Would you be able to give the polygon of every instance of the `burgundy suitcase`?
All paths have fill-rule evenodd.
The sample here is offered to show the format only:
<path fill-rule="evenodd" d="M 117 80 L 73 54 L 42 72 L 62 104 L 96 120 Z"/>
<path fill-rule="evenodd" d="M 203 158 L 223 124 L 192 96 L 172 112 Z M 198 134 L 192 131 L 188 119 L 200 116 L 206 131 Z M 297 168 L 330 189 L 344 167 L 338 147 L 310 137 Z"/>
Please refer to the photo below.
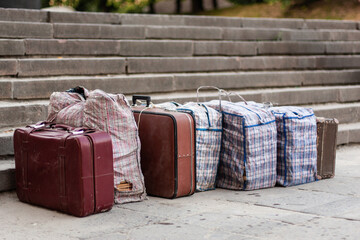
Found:
<path fill-rule="evenodd" d="M 104 132 L 99 132 L 88 129 L 76 129 L 63 125 L 50 125 L 42 123 L 42 124 L 16 129 L 14 136 L 14 144 L 17 190 L 17 194 L 20 201 L 60 211 L 76 216 L 81 217 L 100 212 L 106 211 L 112 208 L 114 200 L 112 144 L 110 136 Z"/>
<path fill-rule="evenodd" d="M 337 139 L 338 125 L 339 123 L 337 119 L 333 118 L 322 118 L 318 117 L 317 120 L 317 174 L 319 179 L 331 178 L 335 176 L 335 169 L 336 153 Z"/>
<path fill-rule="evenodd" d="M 194 193 L 196 187 L 195 160 L 195 128 L 194 119 L 191 114 L 180 112 L 168 111 L 158 108 L 146 108 L 143 106 L 135 107 L 134 105 L 133 110 L 136 122 L 139 124 L 139 135 L 141 143 L 141 166 L 145 181 L 146 191 L 150 195 L 167 198 L 174 198 L 191 195 Z M 144 99 L 145 96 L 133 96 L 133 104 L 138 99 Z M 150 97 L 145 97 L 146 98 L 149 106 Z"/>

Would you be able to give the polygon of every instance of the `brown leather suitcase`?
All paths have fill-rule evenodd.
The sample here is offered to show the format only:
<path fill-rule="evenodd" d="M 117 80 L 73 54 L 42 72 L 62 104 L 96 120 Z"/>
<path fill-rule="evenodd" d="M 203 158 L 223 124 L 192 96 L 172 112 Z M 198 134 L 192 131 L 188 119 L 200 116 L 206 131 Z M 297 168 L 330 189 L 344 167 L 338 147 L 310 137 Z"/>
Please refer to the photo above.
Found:
<path fill-rule="evenodd" d="M 336 153 L 337 139 L 338 125 L 339 123 L 337 119 L 333 118 L 324 118 L 318 117 L 317 120 L 317 171 L 318 179 L 322 179 L 331 178 L 335 176 L 335 169 Z"/>
<path fill-rule="evenodd" d="M 155 196 L 167 198 L 174 198 L 191 195 L 194 193 L 196 186 L 195 161 L 195 127 L 193 115 L 187 113 L 172 111 L 167 111 L 160 108 L 145 108 L 145 106 L 134 106 L 133 110 L 136 122 L 138 123 L 141 146 L 141 166 L 145 181 L 145 186 L 148 194 Z M 135 103 L 136 99 L 143 98 L 142 96 L 133 96 L 133 102 Z M 150 101 L 148 99 L 148 106 Z"/>
<path fill-rule="evenodd" d="M 104 132 L 99 132 L 88 129 L 76 129 L 63 125 L 51 125 L 42 123 L 42 124 L 16 129 L 14 136 L 14 144 L 17 192 L 18 197 L 20 201 L 64 212 L 75 216 L 82 217 L 92 214 L 110 210 L 112 208 L 114 200 L 112 143 L 110 136 Z"/>

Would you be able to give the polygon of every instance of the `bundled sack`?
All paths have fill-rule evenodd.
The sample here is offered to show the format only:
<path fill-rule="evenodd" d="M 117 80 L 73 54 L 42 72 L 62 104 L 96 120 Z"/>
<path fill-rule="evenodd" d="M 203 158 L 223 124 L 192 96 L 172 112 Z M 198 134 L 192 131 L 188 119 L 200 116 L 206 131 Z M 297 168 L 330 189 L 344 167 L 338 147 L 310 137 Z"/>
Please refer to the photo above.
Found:
<path fill-rule="evenodd" d="M 50 101 L 48 109 L 48 115 L 47 120 L 51 122 L 55 121 L 57 117 L 60 119 L 64 119 L 63 122 L 67 122 L 67 125 L 78 127 L 82 127 L 84 115 L 83 116 L 84 101 L 88 96 L 90 92 L 86 89 L 81 87 L 78 87 L 68 90 L 68 92 L 54 92 L 50 97 Z M 66 111 L 61 111 L 66 108 Z"/>
<path fill-rule="evenodd" d="M 214 189 L 220 157 L 221 140 L 222 130 L 222 114 L 214 109 L 203 104 L 199 104 L 191 102 L 177 108 L 178 111 L 191 112 L 195 118 L 196 130 L 196 189 L 199 191 L 205 191 Z"/>
<path fill-rule="evenodd" d="M 236 190 L 251 190 L 272 187 L 276 184 L 276 136 L 277 136 L 275 118 L 272 113 L 256 106 L 248 105 L 245 103 L 233 103 L 226 101 L 221 101 L 221 107 L 223 118 L 223 130 L 221 151 L 220 162 L 218 171 L 217 182 L 218 187 Z M 206 105 L 219 110 L 219 100 L 214 100 L 206 103 Z"/>
<path fill-rule="evenodd" d="M 138 130 L 130 106 L 123 94 L 109 94 L 99 90 L 89 91 L 82 87 L 78 87 L 68 92 L 55 92 L 51 95 L 48 113 L 48 121 L 53 121 L 77 127 L 86 127 L 108 132 L 111 137 L 113 146 L 115 203 L 124 203 L 143 200 L 146 196 L 145 189 L 144 180 L 140 165 L 140 141 L 138 135 Z"/>
<path fill-rule="evenodd" d="M 278 149 L 277 156 L 277 184 L 284 186 L 291 186 L 315 181 L 317 172 L 317 124 L 315 116 L 312 109 L 300 107 L 285 106 L 283 107 L 272 107 L 268 109 L 275 115 L 278 133 L 277 138 Z"/>

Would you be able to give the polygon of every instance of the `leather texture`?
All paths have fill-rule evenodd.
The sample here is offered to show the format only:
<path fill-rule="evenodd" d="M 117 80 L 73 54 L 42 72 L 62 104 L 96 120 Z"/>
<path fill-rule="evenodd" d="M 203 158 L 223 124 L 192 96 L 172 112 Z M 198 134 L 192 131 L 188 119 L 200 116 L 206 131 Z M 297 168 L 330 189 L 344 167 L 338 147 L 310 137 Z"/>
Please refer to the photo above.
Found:
<path fill-rule="evenodd" d="M 337 144 L 338 120 L 333 118 L 317 118 L 317 174 L 319 179 L 325 179 L 335 177 L 336 148 Z"/>
<path fill-rule="evenodd" d="M 141 107 L 133 107 L 135 119 L 139 126 L 139 133 L 141 144 L 141 165 L 145 180 L 145 186 L 149 195 L 167 198 L 175 198 L 190 195 L 194 193 L 196 185 L 195 164 L 195 126 L 193 117 L 187 113 L 166 111 L 158 108 L 145 109 Z"/>
<path fill-rule="evenodd" d="M 82 217 L 95 213 L 110 210 L 114 204 L 112 143 L 109 135 L 104 132 L 94 132 L 90 133 L 74 134 L 70 131 L 62 128 L 52 128 L 48 127 L 37 129 L 29 127 L 17 129 L 14 134 L 14 144 L 17 188 L 17 194 L 20 200 L 24 202 L 67 213 L 75 216 Z"/>

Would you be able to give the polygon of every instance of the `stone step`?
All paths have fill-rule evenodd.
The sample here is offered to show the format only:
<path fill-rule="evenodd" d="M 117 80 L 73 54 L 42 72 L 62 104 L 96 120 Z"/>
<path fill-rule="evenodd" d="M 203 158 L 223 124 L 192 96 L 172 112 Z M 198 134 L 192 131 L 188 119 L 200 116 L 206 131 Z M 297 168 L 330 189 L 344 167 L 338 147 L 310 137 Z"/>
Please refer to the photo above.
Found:
<path fill-rule="evenodd" d="M 116 58 L 118 57 L 104 58 L 100 57 L 94 58 L 63 58 L 40 58 L 18 59 L 19 60 L 11 59 L 0 59 L 0 65 L 7 64 L 8 68 L 3 71 L 0 71 L 0 74 L 7 75 L 11 75 L 20 77 L 39 76 L 75 75 L 93 75 L 116 74 L 120 74 L 125 73 L 125 58 Z"/>
<path fill-rule="evenodd" d="M 359 121 L 360 117 L 360 102 L 356 102 L 354 103 L 348 103 L 344 104 L 336 103 L 332 103 L 320 105 L 314 105 L 310 106 L 314 111 L 316 116 L 320 117 L 331 118 L 337 118 L 341 124 L 351 123 L 355 123 Z"/>
<path fill-rule="evenodd" d="M 15 154 L 14 153 L 13 144 L 13 134 L 16 128 L 14 127 L 9 128 L 8 126 L 8 128 L 4 128 L 0 129 L 0 156 L 6 156 Z M 0 163 L 2 160 L 2 158 L 0 157 Z"/>
<path fill-rule="evenodd" d="M 111 25 L 121 24 L 121 16 L 120 14 L 110 13 L 103 13 L 81 12 L 48 12 L 49 16 L 48 21 L 54 23 L 74 23 L 87 24 L 91 23 L 100 24 L 113 24 Z"/>
<path fill-rule="evenodd" d="M 127 26 L 117 25 L 95 24 L 76 24 L 68 23 L 64 24 L 60 23 L 53 24 L 54 34 L 54 38 L 65 38 L 72 39 L 76 38 L 97 39 L 141 39 L 145 38 L 145 26 Z"/>
<path fill-rule="evenodd" d="M 226 17 L 203 16 L 171 15 L 158 15 L 136 14 L 122 14 L 121 19 L 121 23 L 124 25 L 158 25 L 162 26 L 166 25 L 185 26 L 208 26 L 227 27 L 260 28 L 278 28 L 301 29 L 349 29 L 354 30 L 359 29 L 359 24 L 355 21 L 324 20 L 319 20 L 289 19 L 259 18 L 248 18 Z"/>
<path fill-rule="evenodd" d="M 343 101 L 356 101 L 357 91 L 357 86 L 353 89 L 350 87 L 342 87 L 337 85 L 360 84 L 360 70 L 341 70 L 321 71 L 315 70 L 313 71 L 283 71 L 233 72 L 206 73 L 150 74 L 139 74 L 107 76 L 67 76 L 53 77 L 31 78 L 4 78 L 0 79 L 0 99 L 17 99 L 21 100 L 32 99 L 48 99 L 52 92 L 57 91 L 64 91 L 78 85 L 84 86 L 89 89 L 102 89 L 108 92 L 120 92 L 126 94 L 141 93 L 169 93 L 183 91 L 195 91 L 199 86 L 206 85 L 212 85 L 227 89 L 267 88 L 317 86 L 324 85 L 336 85 L 342 91 L 340 96 Z M 310 98 L 315 102 L 320 100 L 315 100 L 314 96 Z M 322 95 L 324 99 L 330 99 Z M 290 95 L 288 99 L 294 99 Z"/>
<path fill-rule="evenodd" d="M 58 23 L 22 22 L 0 21 L 0 38 L 48 38 L 71 39 L 153 39 L 175 39 L 220 40 L 243 40 L 260 41 L 258 40 L 283 41 L 358 41 L 360 38 L 360 30 L 332 29 L 292 29 L 280 28 L 228 27 L 206 26 L 167 26 L 145 25 L 129 25 L 107 24 L 98 24 Z"/>
<path fill-rule="evenodd" d="M 52 24 L 46 23 L 16 22 L 12 22 L 0 21 L 0 38 L 53 38 L 53 28 Z"/>
<path fill-rule="evenodd" d="M 224 28 L 223 31 L 223 39 L 228 40 L 270 40 L 293 41 L 358 41 L 360 35 L 358 30 L 297 30 L 275 29 L 251 28 L 241 28 L 243 29 L 235 28 Z"/>
<path fill-rule="evenodd" d="M 340 124 L 338 130 L 338 139 L 337 141 L 338 145 L 343 144 L 360 143 L 360 122 L 354 122 L 356 123 L 344 124 Z"/>
<path fill-rule="evenodd" d="M 323 86 L 291 88 L 263 88 L 251 90 L 231 89 L 228 91 L 236 92 L 248 101 L 265 102 L 271 102 L 275 105 L 294 105 L 317 104 L 332 102 L 343 103 L 360 101 L 360 85 L 338 86 Z M 171 93 L 140 93 L 140 95 L 150 95 L 153 103 L 159 103 L 169 101 L 174 101 L 180 103 L 191 102 L 197 102 L 197 96 L 195 90 L 191 92 L 187 91 L 178 91 Z M 208 101 L 213 99 L 217 99 L 218 95 L 217 91 L 201 91 L 199 94 L 199 101 Z M 233 101 L 239 101 L 239 97 L 233 96 L 229 98 Z M 228 98 L 223 96 L 222 100 L 228 100 Z"/>
<path fill-rule="evenodd" d="M 13 126 L 19 126 L 32 124 L 41 121 L 45 120 L 47 116 L 47 112 L 48 100 L 37 100 L 33 101 L 0 101 L 0 128 L 8 127 Z"/>
<path fill-rule="evenodd" d="M 286 89 L 263 90 L 239 92 L 247 99 L 261 102 L 270 101 L 282 105 L 288 105 L 316 103 L 321 103 L 325 101 L 333 101 L 338 103 L 315 105 L 311 105 L 318 117 L 336 117 L 342 123 L 352 123 L 357 121 L 360 117 L 360 102 L 350 103 L 343 103 L 344 100 L 349 101 L 359 101 L 359 86 L 348 86 L 350 87 L 328 88 L 306 88 L 302 90 Z M 7 128 L 13 126 L 22 126 L 32 124 L 40 121 L 44 121 L 47 117 L 47 112 L 48 100 L 16 101 L 0 101 L 0 119 L 4 119 L 0 123 L 0 128 Z M 190 100 L 195 101 L 195 90 L 186 97 L 179 97 L 179 93 L 158 95 L 154 95 L 154 102 L 159 102 L 171 100 L 182 102 Z M 216 98 L 213 93 L 207 98 Z"/>
<path fill-rule="evenodd" d="M 360 54 L 360 41 L 338 42 L 324 41 L 318 42 L 280 41 L 272 42 L 260 41 L 256 42 L 252 41 L 213 41 L 191 40 L 107 40 L 65 39 L 25 39 L 21 40 L 7 39 L 0 39 L 0 56 L 31 56 L 35 55 L 48 56 L 79 56 L 83 55 L 98 56 L 106 55 L 111 56 L 215 56 L 242 56 L 265 55 L 308 55 L 313 54 L 317 55 L 330 54 Z"/>
<path fill-rule="evenodd" d="M 316 70 L 329 69 L 359 69 L 360 65 L 360 55 L 320 55 L 315 56 L 263 56 L 241 57 L 221 57 L 217 56 L 201 57 L 130 57 L 126 58 L 118 57 L 94 57 L 90 58 L 78 57 L 72 58 L 68 57 L 64 58 L 39 58 L 17 59 L 0 59 L 0 66 L 4 66 L 7 68 L 0 70 L 0 75 L 7 76 L 29 77 L 44 76 L 73 75 L 101 75 L 122 74 L 126 73 L 130 74 L 149 73 L 176 73 L 199 72 L 242 71 L 255 71 L 294 70 L 306 70 L 311 69 Z"/>
<path fill-rule="evenodd" d="M 12 21 L 33 22 L 48 22 L 48 12 L 44 11 L 37 10 L 23 9 L 2 8 L 0 8 L 0 21 Z"/>
<path fill-rule="evenodd" d="M 50 40 L 33 39 L 29 40 L 24 40 L 25 46 L 25 55 L 41 55 L 45 56 L 50 55 L 90 55 L 95 56 L 104 55 L 127 56 L 192 56 L 194 52 L 193 47 L 193 41 L 165 40 L 73 40 L 69 39 L 61 40 Z"/>
<path fill-rule="evenodd" d="M 259 18 L 218 17 L 206 16 L 175 15 L 137 14 L 126 14 L 104 13 L 78 12 L 50 12 L 39 10 L 11 9 L 0 8 L 0 21 L 7 21 L 42 22 L 71 23 L 86 23 L 111 24 L 134 25 L 147 25 L 198 26 L 238 27 L 252 27 L 275 28 L 310 29 L 359 29 L 359 23 L 355 21 L 325 20 L 283 19 Z"/>
<path fill-rule="evenodd" d="M 310 42 L 288 41 L 284 41 L 280 42 L 257 42 L 257 55 L 292 55 L 315 54 L 355 54 L 360 52 L 360 45 L 359 41 L 350 41 L 346 42 L 346 41 L 331 42 L 327 41 L 323 42 L 315 41 L 317 42 Z"/>
<path fill-rule="evenodd" d="M 0 56 L 21 56 L 25 55 L 25 51 L 24 40 L 8 39 L 0 39 Z"/>
<path fill-rule="evenodd" d="M 279 70 L 310 69 L 358 69 L 360 65 L 360 55 L 344 56 L 336 55 L 332 56 L 288 56 L 236 57 L 160 57 L 131 57 L 127 58 L 127 71 L 129 74 L 136 73 L 160 73 L 191 72 L 204 72 L 227 71 L 236 71 L 243 70 L 247 71 L 252 70 Z"/>
<path fill-rule="evenodd" d="M 16 188 L 15 175 L 15 162 L 13 158 L 10 160 L 0 160 L 0 192 L 12 190 Z"/>
<path fill-rule="evenodd" d="M 357 41 L 360 39 L 360 30 L 310 30 L 306 29 L 300 30 L 285 29 L 253 28 L 235 28 L 184 26 L 156 26 L 134 25 L 126 25 L 84 24 L 60 24 L 56 23 L 53 25 L 54 31 L 54 38 L 61 38 L 114 39 L 124 39 L 128 38 L 137 39 L 169 39 L 214 40 L 239 40 L 244 41 L 248 40 L 253 41 L 265 40 L 274 41 Z"/>

